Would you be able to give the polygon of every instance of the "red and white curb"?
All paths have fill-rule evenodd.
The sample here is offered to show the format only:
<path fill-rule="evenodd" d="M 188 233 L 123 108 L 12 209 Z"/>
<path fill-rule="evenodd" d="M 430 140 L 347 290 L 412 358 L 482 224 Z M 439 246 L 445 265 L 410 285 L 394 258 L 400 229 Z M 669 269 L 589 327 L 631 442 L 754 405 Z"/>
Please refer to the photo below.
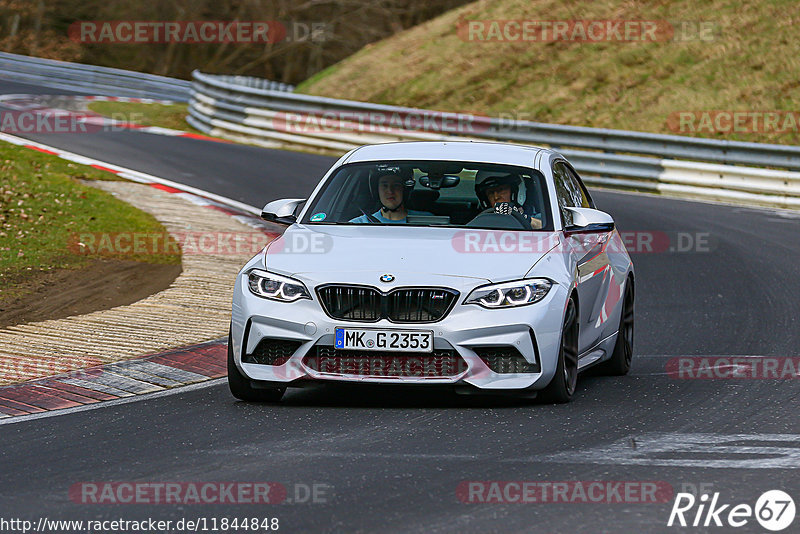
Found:
<path fill-rule="evenodd" d="M 69 95 L 18 94 L 4 94 L 0 96 L 0 100 L 5 106 L 17 109 L 30 109 L 34 107 L 41 107 L 44 102 L 56 100 L 64 101 L 68 100 L 73 101 L 107 101 L 131 103 L 159 104 L 164 105 L 172 105 L 180 103 L 172 100 L 164 100 L 144 98 L 99 96 Z"/>
<path fill-rule="evenodd" d="M 97 403 L 164 391 L 170 389 L 226 376 L 227 354 L 227 339 L 213 341 L 158 353 L 131 360 L 122 361 L 13 385 L 0 387 L 0 419 L 24 416 L 91 405 Z"/>
<path fill-rule="evenodd" d="M 75 371 L 66 374 L 0 387 L 0 422 L 47 415 L 50 411 L 78 409 L 101 402 L 112 402 L 139 395 L 165 393 L 171 389 L 208 381 L 226 376 L 227 339 L 210 342 L 133 359 Z M 33 141 L 0 132 L 0 140 L 114 174 L 123 178 L 178 195 L 197 205 L 220 211 L 247 225 L 272 237 L 278 237 L 285 228 L 280 225 L 268 223 L 259 218 L 260 210 L 252 206 L 189 186 Z"/>
<path fill-rule="evenodd" d="M 171 105 L 179 103 L 171 100 L 163 100 L 144 98 L 118 97 L 103 96 L 77 96 L 74 98 L 90 101 L 106 101 L 130 103 L 141 103 L 152 104 Z"/>

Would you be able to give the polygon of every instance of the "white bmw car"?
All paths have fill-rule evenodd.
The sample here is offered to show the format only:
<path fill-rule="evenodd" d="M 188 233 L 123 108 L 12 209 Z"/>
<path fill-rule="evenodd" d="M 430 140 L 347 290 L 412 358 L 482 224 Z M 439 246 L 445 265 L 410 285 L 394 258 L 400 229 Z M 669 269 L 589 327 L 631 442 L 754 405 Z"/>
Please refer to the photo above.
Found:
<path fill-rule="evenodd" d="M 324 176 L 309 198 L 271 201 L 263 210 L 263 218 L 289 225 L 284 234 L 246 264 L 236 278 L 228 352 L 228 382 L 235 398 L 252 401 L 279 401 L 287 388 L 328 381 L 454 387 L 456 391 L 535 396 L 548 402 L 567 402 L 573 397 L 579 372 L 596 365 L 609 374 L 627 374 L 632 361 L 634 321 L 634 268 L 610 215 L 598 210 L 576 171 L 561 154 L 548 149 L 495 143 L 447 141 L 379 144 L 361 147 L 342 156 Z"/>

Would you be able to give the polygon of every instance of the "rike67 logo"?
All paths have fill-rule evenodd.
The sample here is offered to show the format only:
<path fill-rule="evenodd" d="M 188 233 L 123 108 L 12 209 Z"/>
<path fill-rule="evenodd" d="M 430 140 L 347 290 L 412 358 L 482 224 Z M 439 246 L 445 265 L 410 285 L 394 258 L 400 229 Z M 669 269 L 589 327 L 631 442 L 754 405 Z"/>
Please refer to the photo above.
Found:
<path fill-rule="evenodd" d="M 762 494 L 757 500 L 754 506 L 744 503 L 736 504 L 724 503 L 720 502 L 720 493 L 716 492 L 711 496 L 704 494 L 697 498 L 692 493 L 677 493 L 668 521 L 666 526 L 695 527 L 719 527 L 738 528 L 746 525 L 755 519 L 762 528 L 771 531 L 781 531 L 792 525 L 796 513 L 795 504 L 791 496 L 780 490 L 771 490 Z"/>

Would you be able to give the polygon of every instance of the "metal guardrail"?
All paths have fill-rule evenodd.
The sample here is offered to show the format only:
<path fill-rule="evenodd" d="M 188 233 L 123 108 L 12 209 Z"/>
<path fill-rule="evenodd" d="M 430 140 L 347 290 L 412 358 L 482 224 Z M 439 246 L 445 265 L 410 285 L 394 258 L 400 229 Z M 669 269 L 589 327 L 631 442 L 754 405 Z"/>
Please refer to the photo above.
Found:
<path fill-rule="evenodd" d="M 263 80 L 259 83 L 250 78 L 209 75 L 195 70 L 187 120 L 193 127 L 210 134 L 267 147 L 298 147 L 339 154 L 362 144 L 406 140 L 484 139 L 547 146 L 558 150 L 568 158 L 588 183 L 738 203 L 800 208 L 800 171 L 800 147 L 716 140 L 605 129 L 566 126 L 417 109 L 327 98 L 292 93 L 291 89 Z M 434 128 L 426 127 L 426 119 L 433 124 Z"/>
<path fill-rule="evenodd" d="M 0 78 L 97 95 L 189 101 L 187 121 L 201 132 L 268 147 L 303 147 L 338 154 L 364 144 L 406 140 L 485 139 L 553 147 L 568 157 L 589 183 L 750 204 L 800 208 L 800 171 L 800 146 L 777 145 L 716 140 L 618 130 L 567 126 L 384 105 L 296 94 L 293 86 L 253 77 L 211 75 L 193 71 L 193 82 L 131 71 L 37 58 L 0 52 Z M 328 127 L 331 117 L 335 127 Z"/>
<path fill-rule="evenodd" d="M 255 77 L 239 75 L 215 75 L 213 78 L 235 86 L 244 87 L 255 89 L 274 91 L 291 92 L 296 88 L 292 85 Z"/>
<path fill-rule="evenodd" d="M 125 70 L 38 58 L 0 52 L 0 78 L 23 83 L 29 83 L 64 90 L 86 92 L 94 96 L 112 96 L 172 100 L 185 102 L 189 100 L 191 88 L 191 81 Z"/>

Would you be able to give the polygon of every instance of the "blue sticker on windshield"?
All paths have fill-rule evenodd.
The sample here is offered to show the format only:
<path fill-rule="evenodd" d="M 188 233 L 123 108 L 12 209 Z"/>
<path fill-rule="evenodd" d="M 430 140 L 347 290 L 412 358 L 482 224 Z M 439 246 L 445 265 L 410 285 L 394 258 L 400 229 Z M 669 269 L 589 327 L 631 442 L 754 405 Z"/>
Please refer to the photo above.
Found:
<path fill-rule="evenodd" d="M 312 215 L 310 219 L 313 222 L 318 222 L 324 220 L 326 217 L 326 213 L 317 213 L 313 215 Z"/>

